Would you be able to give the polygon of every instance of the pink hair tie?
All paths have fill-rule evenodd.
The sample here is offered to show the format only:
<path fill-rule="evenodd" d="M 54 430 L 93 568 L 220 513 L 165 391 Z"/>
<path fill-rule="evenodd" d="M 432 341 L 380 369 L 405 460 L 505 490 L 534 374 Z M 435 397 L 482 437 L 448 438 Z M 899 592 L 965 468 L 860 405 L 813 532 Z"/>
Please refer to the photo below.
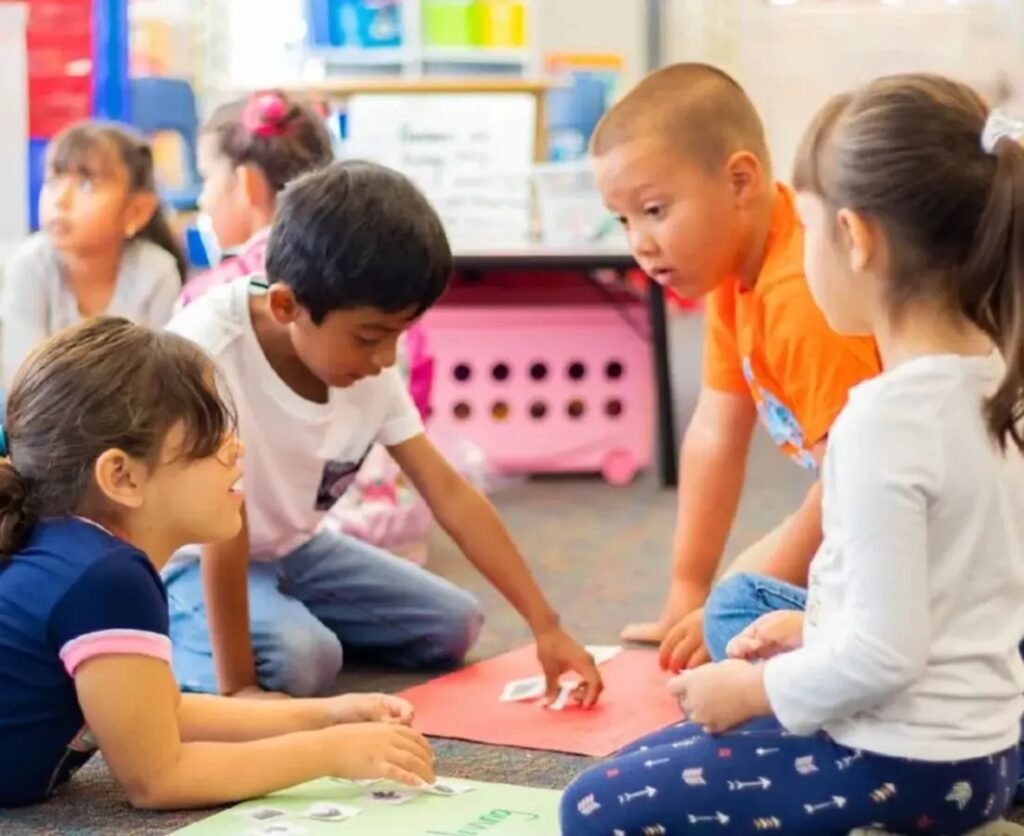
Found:
<path fill-rule="evenodd" d="M 283 135 L 287 129 L 288 104 L 281 95 L 275 92 L 255 93 L 244 107 L 241 119 L 244 128 L 255 136 L 274 137 Z"/>

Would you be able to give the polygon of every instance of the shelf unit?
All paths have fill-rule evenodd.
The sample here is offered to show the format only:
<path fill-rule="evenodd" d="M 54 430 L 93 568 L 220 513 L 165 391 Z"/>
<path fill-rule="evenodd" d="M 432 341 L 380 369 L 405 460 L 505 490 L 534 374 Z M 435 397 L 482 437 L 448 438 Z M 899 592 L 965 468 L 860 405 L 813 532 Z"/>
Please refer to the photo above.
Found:
<path fill-rule="evenodd" d="M 524 10 L 524 47 L 488 46 L 453 46 L 427 44 L 423 34 L 423 0 L 400 0 L 402 45 L 398 47 L 341 47 L 307 46 L 303 70 L 304 80 L 308 82 L 359 75 L 397 75 L 409 78 L 427 76 L 478 75 L 498 75 L 522 77 L 536 76 L 540 70 L 537 51 L 538 35 L 538 0 L 521 0 Z"/>

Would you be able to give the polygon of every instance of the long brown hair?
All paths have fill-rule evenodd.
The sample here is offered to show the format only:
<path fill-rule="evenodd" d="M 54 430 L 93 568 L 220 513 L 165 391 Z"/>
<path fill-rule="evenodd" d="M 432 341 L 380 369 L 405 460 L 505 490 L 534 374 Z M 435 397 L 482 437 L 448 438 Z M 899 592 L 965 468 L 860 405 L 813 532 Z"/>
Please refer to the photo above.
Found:
<path fill-rule="evenodd" d="M 154 331 L 118 317 L 97 317 L 65 330 L 45 341 L 24 363 L 14 381 L 7 404 L 5 426 L 7 457 L 0 460 L 0 566 L 21 548 L 38 519 L 80 513 L 86 504 L 94 505 L 98 499 L 92 495 L 94 464 L 103 452 L 114 447 L 139 460 L 155 463 L 168 432 L 181 421 L 186 429 L 181 455 L 191 460 L 215 454 L 234 425 L 232 414 L 215 390 L 211 362 L 198 347 L 178 335 Z"/>
<path fill-rule="evenodd" d="M 1024 451 L 1020 423 L 1024 413 L 1024 149 L 1011 137 L 1003 137 L 989 150 L 981 144 L 990 109 L 970 87 L 936 75 L 910 74 L 882 78 L 853 93 L 838 96 L 824 106 L 806 132 L 796 158 L 794 187 L 820 196 L 833 210 L 844 206 L 874 218 L 887 233 L 893 272 L 887 290 L 892 311 L 897 317 L 907 304 L 922 299 L 943 303 L 963 314 L 992 338 L 1005 358 L 1006 372 L 997 392 L 984 404 L 989 431 L 1004 450 L 1009 441 Z"/>
<path fill-rule="evenodd" d="M 130 191 L 157 194 L 154 162 L 150 144 L 130 127 L 116 123 L 87 120 L 70 126 L 55 137 L 48 149 L 47 165 L 57 175 L 72 171 L 88 170 L 94 163 L 95 157 L 107 148 L 113 148 L 128 173 Z M 158 207 L 146 225 L 136 232 L 134 237 L 148 240 L 166 250 L 174 259 L 183 284 L 187 276 L 187 259 L 162 209 Z"/>
<path fill-rule="evenodd" d="M 219 153 L 236 165 L 254 164 L 264 176 L 274 193 L 278 193 L 292 180 L 302 174 L 328 164 L 333 158 L 332 142 L 322 118 L 309 106 L 293 99 L 280 90 L 258 91 L 248 97 L 219 106 L 203 127 L 203 133 L 215 137 Z"/>

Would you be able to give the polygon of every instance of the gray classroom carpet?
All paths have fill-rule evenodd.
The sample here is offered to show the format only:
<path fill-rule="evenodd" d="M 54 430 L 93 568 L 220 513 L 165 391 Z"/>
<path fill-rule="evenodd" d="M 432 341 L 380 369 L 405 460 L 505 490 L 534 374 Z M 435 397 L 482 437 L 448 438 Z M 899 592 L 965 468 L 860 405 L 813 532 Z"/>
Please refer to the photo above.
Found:
<path fill-rule="evenodd" d="M 626 488 L 612 488 L 597 480 L 555 478 L 525 482 L 502 489 L 493 499 L 568 627 L 585 644 L 614 643 L 625 621 L 656 614 L 666 582 L 670 541 L 674 518 L 674 493 L 659 489 L 651 475 Z M 132 810 L 98 757 L 47 805 L 0 813 L 0 836 L 39 834 L 69 836 L 106 836 L 110 834 L 164 835 L 210 813 L 143 813 Z M 439 774 L 551 788 L 563 788 L 574 775 L 592 761 L 588 758 L 451 741 L 436 741 Z M 750 477 L 727 553 L 735 554 L 794 508 L 808 483 L 801 473 L 773 451 L 760 432 L 751 457 Z M 528 642 L 529 632 L 505 603 L 480 578 L 443 535 L 436 534 L 431 545 L 430 568 L 477 593 L 489 619 L 470 661 L 482 659 Z M 676 387 L 683 416 L 692 401 L 694 385 L 692 373 L 697 366 L 697 323 L 686 319 L 674 331 L 674 356 L 693 358 L 679 371 Z M 398 690 L 428 679 L 432 674 L 400 673 L 365 669 L 344 671 L 338 683 L 339 690 Z"/>

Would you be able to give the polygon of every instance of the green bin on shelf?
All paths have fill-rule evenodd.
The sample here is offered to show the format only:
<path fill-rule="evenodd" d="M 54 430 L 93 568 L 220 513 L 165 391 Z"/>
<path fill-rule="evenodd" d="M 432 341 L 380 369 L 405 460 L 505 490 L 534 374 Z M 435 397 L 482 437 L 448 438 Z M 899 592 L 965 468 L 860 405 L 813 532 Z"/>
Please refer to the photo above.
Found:
<path fill-rule="evenodd" d="M 475 0 L 423 0 L 422 12 L 423 16 L 424 40 L 428 46 L 478 46 L 482 44 L 482 17 L 480 4 Z"/>

